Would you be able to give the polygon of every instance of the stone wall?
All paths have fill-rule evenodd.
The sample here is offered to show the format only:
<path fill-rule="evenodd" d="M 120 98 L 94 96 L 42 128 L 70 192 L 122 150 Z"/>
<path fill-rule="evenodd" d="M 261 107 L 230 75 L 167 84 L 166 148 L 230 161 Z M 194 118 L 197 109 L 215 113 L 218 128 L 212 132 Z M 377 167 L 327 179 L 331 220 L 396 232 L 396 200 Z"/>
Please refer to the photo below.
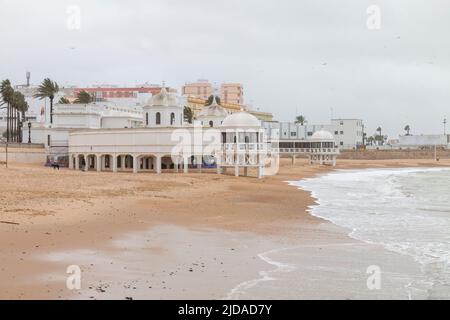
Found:
<path fill-rule="evenodd" d="M 402 159 L 434 159 L 435 154 L 434 149 L 426 150 L 411 150 L 376 150 L 354 151 L 341 151 L 341 153 L 338 157 L 338 159 L 368 160 L 379 160 Z M 450 150 L 444 150 L 440 149 L 442 150 L 437 150 L 437 157 L 440 159 L 450 159 Z"/>
<path fill-rule="evenodd" d="M 47 159 L 46 150 L 44 146 L 39 144 L 12 144 L 8 146 L 8 162 L 11 163 L 37 164 L 45 165 Z M 0 162 L 5 164 L 6 158 L 6 148 L 5 144 L 0 144 Z"/>

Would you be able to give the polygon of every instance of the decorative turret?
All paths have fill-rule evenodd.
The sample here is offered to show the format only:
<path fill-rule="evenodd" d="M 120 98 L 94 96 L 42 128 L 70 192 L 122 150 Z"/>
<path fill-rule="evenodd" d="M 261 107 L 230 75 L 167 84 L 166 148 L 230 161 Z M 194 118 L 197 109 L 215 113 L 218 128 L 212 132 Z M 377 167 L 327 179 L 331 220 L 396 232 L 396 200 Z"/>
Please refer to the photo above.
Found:
<path fill-rule="evenodd" d="M 183 110 L 176 95 L 176 93 L 167 91 L 167 90 L 164 86 L 159 93 L 151 97 L 148 102 L 143 108 L 144 114 L 144 120 L 145 126 L 150 127 L 178 127 L 183 125 Z"/>
<path fill-rule="evenodd" d="M 221 106 L 218 103 L 219 98 L 213 94 L 212 99 L 212 103 L 208 106 L 203 109 L 197 116 L 197 120 L 200 121 L 202 126 L 217 127 L 221 125 L 223 121 L 228 115 L 227 111 Z"/>

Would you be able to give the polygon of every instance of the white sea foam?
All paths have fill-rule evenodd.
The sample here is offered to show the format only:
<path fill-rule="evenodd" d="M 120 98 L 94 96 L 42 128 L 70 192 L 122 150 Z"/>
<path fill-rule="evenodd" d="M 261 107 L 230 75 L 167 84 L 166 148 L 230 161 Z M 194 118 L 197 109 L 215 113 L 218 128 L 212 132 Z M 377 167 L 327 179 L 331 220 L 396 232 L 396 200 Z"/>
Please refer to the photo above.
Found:
<path fill-rule="evenodd" d="M 310 192 L 316 198 L 318 204 L 310 208 L 311 214 L 328 220 L 337 225 L 351 229 L 350 236 L 368 243 L 379 244 L 392 251 L 411 256 L 423 265 L 424 270 L 430 278 L 450 293 L 450 170 L 445 168 L 409 168 L 401 169 L 341 170 L 319 177 L 290 183 Z"/>
<path fill-rule="evenodd" d="M 277 273 L 281 273 L 294 271 L 296 269 L 294 266 L 276 261 L 270 258 L 269 255 L 283 251 L 293 249 L 291 248 L 280 248 L 282 249 L 277 249 L 258 254 L 259 258 L 270 265 L 277 267 L 272 270 L 265 271 L 265 270 L 259 272 L 260 278 L 255 279 L 243 282 L 231 290 L 225 299 L 228 300 L 235 300 L 239 299 L 241 295 L 245 293 L 246 291 L 262 282 L 272 281 L 277 279 L 270 274 Z"/>

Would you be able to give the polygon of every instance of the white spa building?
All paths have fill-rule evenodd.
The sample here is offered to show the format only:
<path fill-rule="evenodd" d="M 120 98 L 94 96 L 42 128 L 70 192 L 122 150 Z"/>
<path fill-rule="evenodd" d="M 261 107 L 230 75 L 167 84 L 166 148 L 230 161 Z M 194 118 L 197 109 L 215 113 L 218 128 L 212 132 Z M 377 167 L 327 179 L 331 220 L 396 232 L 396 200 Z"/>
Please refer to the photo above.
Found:
<path fill-rule="evenodd" d="M 204 109 L 193 124 L 184 123 L 183 108 L 175 94 L 163 88 L 161 92 L 151 97 L 142 109 L 142 124 L 138 125 L 137 121 L 128 128 L 77 129 L 70 132 L 68 139 L 69 167 L 76 170 L 122 172 L 146 172 L 159 174 L 167 170 L 186 173 L 191 169 L 203 170 L 213 167 L 219 174 L 231 169 L 235 176 L 253 174 L 260 178 L 264 176 L 267 163 L 277 160 L 260 122 L 255 116 L 243 111 L 229 115 L 214 99 L 212 104 Z"/>

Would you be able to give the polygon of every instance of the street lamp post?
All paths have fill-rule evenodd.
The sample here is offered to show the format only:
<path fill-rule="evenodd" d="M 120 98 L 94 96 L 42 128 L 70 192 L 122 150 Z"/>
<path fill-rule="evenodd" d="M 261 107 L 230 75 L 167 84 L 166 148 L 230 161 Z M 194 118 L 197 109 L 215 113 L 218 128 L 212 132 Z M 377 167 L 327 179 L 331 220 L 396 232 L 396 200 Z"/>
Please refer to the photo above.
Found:
<path fill-rule="evenodd" d="M 28 123 L 28 143 L 31 144 L 31 127 L 32 125 L 30 121 Z"/>

